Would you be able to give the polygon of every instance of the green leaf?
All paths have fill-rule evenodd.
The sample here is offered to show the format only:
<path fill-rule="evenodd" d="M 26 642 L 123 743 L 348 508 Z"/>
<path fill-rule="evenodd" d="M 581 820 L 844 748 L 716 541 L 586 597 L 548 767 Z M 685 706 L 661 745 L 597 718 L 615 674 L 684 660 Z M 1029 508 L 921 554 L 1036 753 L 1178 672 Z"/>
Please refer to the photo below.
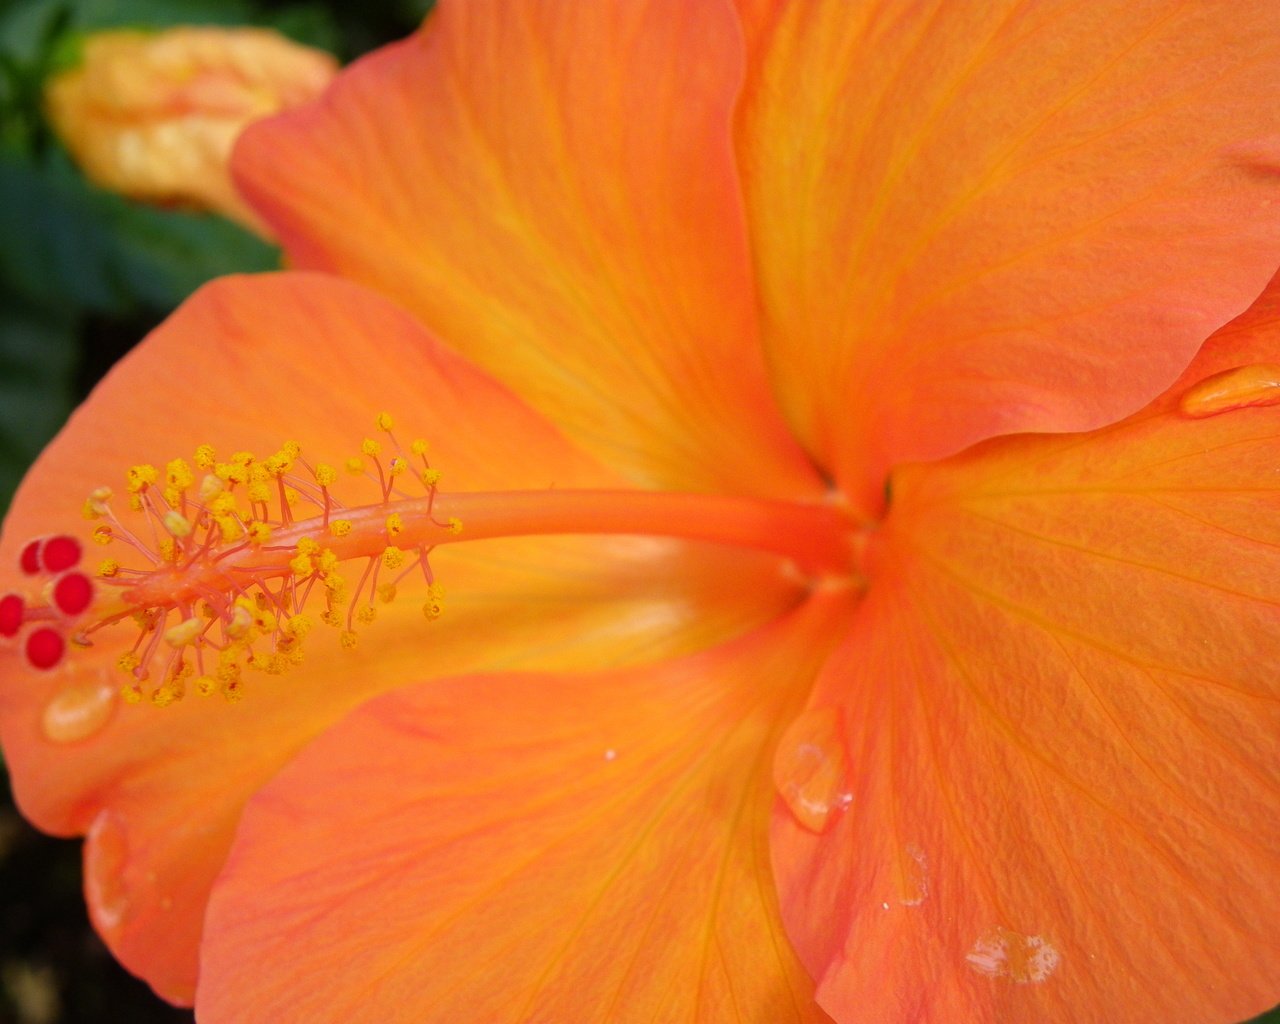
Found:
<path fill-rule="evenodd" d="M 0 287 L 0 509 L 6 509 L 19 480 L 32 461 L 65 420 L 72 406 L 73 378 L 76 361 L 76 318 L 71 312 L 39 307 Z"/>

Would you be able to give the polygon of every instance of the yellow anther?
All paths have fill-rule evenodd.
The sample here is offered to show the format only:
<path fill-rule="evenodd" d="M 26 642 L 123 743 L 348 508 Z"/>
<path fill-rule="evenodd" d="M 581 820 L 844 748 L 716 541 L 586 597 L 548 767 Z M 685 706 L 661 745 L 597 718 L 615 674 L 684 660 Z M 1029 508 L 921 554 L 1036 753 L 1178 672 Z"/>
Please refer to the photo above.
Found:
<path fill-rule="evenodd" d="M 215 467 L 215 474 L 222 480 L 235 484 L 242 484 L 248 480 L 249 472 L 245 465 L 234 462 L 217 463 Z"/>
<path fill-rule="evenodd" d="M 225 700 L 229 703 L 233 704 L 239 702 L 243 697 L 243 684 L 238 674 L 235 678 L 223 681 L 221 689 Z"/>
<path fill-rule="evenodd" d="M 197 467 L 204 470 L 212 469 L 215 464 L 215 449 L 210 445 L 206 444 L 202 444 L 195 449 L 194 460 Z"/>
<path fill-rule="evenodd" d="M 413 440 L 410 445 L 410 451 L 416 455 L 423 455 L 429 450 L 429 443 L 424 439 L 419 438 Z"/>
<path fill-rule="evenodd" d="M 269 675 L 280 675 L 285 671 L 286 665 L 284 661 L 278 654 L 273 653 L 265 656 L 255 656 L 250 663 L 252 667 Z"/>
<path fill-rule="evenodd" d="M 301 453 L 302 449 L 301 444 L 294 440 L 286 440 L 281 447 L 281 453 L 291 460 L 297 460 Z"/>
<path fill-rule="evenodd" d="M 220 538 L 225 543 L 233 542 L 241 537 L 243 533 L 243 528 L 236 517 L 231 515 L 215 516 L 215 522 L 220 531 Z"/>
<path fill-rule="evenodd" d="M 207 503 L 226 490 L 223 481 L 213 473 L 205 475 L 201 482 L 198 494 L 201 501 Z"/>
<path fill-rule="evenodd" d="M 459 535 L 463 530 L 463 523 L 458 517 L 450 517 L 447 522 L 447 529 L 450 534 L 455 535 Z"/>
<path fill-rule="evenodd" d="M 439 600 L 433 599 L 428 599 L 423 606 L 423 615 L 430 621 L 434 621 L 441 617 L 443 613 L 443 605 Z"/>
<path fill-rule="evenodd" d="M 239 599 L 233 608 L 225 629 L 227 636 L 233 639 L 240 639 L 247 634 L 253 623 L 253 612 L 252 605 L 243 599 Z M 233 648 L 227 648 L 220 657 L 226 656 Z"/>
<path fill-rule="evenodd" d="M 249 483 L 266 483 L 270 481 L 272 477 L 265 463 L 257 463 L 255 462 L 246 467 L 247 476 Z"/>
<path fill-rule="evenodd" d="M 406 554 L 404 551 L 394 546 L 389 546 L 382 552 L 382 563 L 385 568 L 393 571 L 401 568 L 405 562 Z"/>
<path fill-rule="evenodd" d="M 267 523 L 260 521 L 254 521 L 249 524 L 247 530 L 248 538 L 250 543 L 256 545 L 263 545 L 270 541 L 272 534 L 272 527 Z"/>
<path fill-rule="evenodd" d="M 130 509 L 135 512 L 142 512 L 145 507 L 141 498 L 138 494 L 130 494 L 128 501 Z"/>
<path fill-rule="evenodd" d="M 285 623 L 284 628 L 285 632 L 299 640 L 303 640 L 314 629 L 314 622 L 309 616 L 302 614 L 292 615 Z"/>
<path fill-rule="evenodd" d="M 331 533 L 336 537 L 342 537 L 346 536 L 352 531 L 353 525 L 350 520 L 338 519 L 331 522 L 329 528 Z"/>
<path fill-rule="evenodd" d="M 137 654 L 132 652 L 127 652 L 119 657 L 116 662 L 117 668 L 125 672 L 129 672 L 136 668 L 140 665 L 140 660 Z"/>
<path fill-rule="evenodd" d="M 142 701 L 143 695 L 140 687 L 135 683 L 123 685 L 120 692 L 123 700 L 129 704 L 137 704 Z"/>
<path fill-rule="evenodd" d="M 377 611 L 376 607 L 368 605 L 361 605 L 356 613 L 356 618 L 359 623 L 367 625 L 375 622 Z"/>
<path fill-rule="evenodd" d="M 281 477 L 287 473 L 292 467 L 293 460 L 288 457 L 284 452 L 277 452 L 266 460 L 265 465 L 267 472 L 273 477 Z"/>
<path fill-rule="evenodd" d="M 240 451 L 232 454 L 229 461 L 246 467 L 255 461 L 255 457 L 253 453 L 248 451 Z"/>
<path fill-rule="evenodd" d="M 140 464 L 130 467 L 126 474 L 127 488 L 131 493 L 137 494 L 156 482 L 158 478 L 158 472 L 155 467 L 149 464 Z"/>
<path fill-rule="evenodd" d="M 397 594 L 397 589 L 395 585 L 391 584 L 380 584 L 377 589 L 377 597 L 384 603 L 391 603 L 395 598 Z"/>
<path fill-rule="evenodd" d="M 388 536 L 393 538 L 399 535 L 403 530 L 403 522 L 401 516 L 397 513 L 392 513 L 386 519 L 385 526 Z"/>
<path fill-rule="evenodd" d="M 176 562 L 180 556 L 180 552 L 174 540 L 170 537 L 166 537 L 159 540 L 157 544 L 158 553 L 163 561 L 168 562 Z"/>
<path fill-rule="evenodd" d="M 353 650 L 357 647 L 358 641 L 358 636 L 354 631 L 348 630 L 343 630 L 340 635 L 340 644 L 343 649 L 348 650 Z"/>
<path fill-rule="evenodd" d="M 314 475 L 317 483 L 324 487 L 331 486 L 337 479 L 338 474 L 334 467 L 325 463 L 320 463 L 315 468 Z"/>
<path fill-rule="evenodd" d="M 111 526 L 103 524 L 94 528 L 91 535 L 93 542 L 100 545 L 106 545 L 112 543 L 114 536 Z"/>
<path fill-rule="evenodd" d="M 348 473 L 353 475 L 362 473 L 364 469 L 364 465 L 363 460 L 357 457 L 352 457 L 345 460 L 344 467 Z"/>
<path fill-rule="evenodd" d="M 265 610 L 260 610 L 255 618 L 255 626 L 264 632 L 272 632 L 277 628 L 278 622 L 277 616 L 272 612 Z"/>
<path fill-rule="evenodd" d="M 289 566 L 292 572 L 301 577 L 310 576 L 315 570 L 314 560 L 311 555 L 303 554 L 299 554 L 289 561 Z"/>
<path fill-rule="evenodd" d="M 341 617 L 338 612 L 332 609 L 328 609 L 320 615 L 320 620 L 324 624 L 335 628 L 341 626 Z"/>
<path fill-rule="evenodd" d="M 298 554 L 309 555 L 319 554 L 321 546 L 315 539 L 308 537 L 301 537 L 296 544 L 296 550 Z"/>
<path fill-rule="evenodd" d="M 164 708 L 181 699 L 181 695 L 176 688 L 171 685 L 166 683 L 154 691 L 151 696 L 151 701 L 156 707 Z"/>
<path fill-rule="evenodd" d="M 247 494 L 250 501 L 256 503 L 265 503 L 271 500 L 272 492 L 268 484 L 264 482 L 252 482 L 248 487 Z"/>
<path fill-rule="evenodd" d="M 209 503 L 209 511 L 216 516 L 229 516 L 238 514 L 238 504 L 235 496 L 224 491 L 215 495 Z"/>
<path fill-rule="evenodd" d="M 391 458 L 388 468 L 388 472 L 391 477 L 399 477 L 404 473 L 407 467 L 407 463 L 399 457 Z"/>
<path fill-rule="evenodd" d="M 392 415 L 384 411 L 377 414 L 375 421 L 377 428 L 385 432 L 390 432 L 394 427 L 394 421 Z"/>
<path fill-rule="evenodd" d="M 179 505 L 183 498 L 184 492 L 176 487 L 166 486 L 162 493 L 166 504 L 170 506 L 175 506 Z"/>
<path fill-rule="evenodd" d="M 108 558 L 100 562 L 97 569 L 97 576 L 105 578 L 109 578 L 117 576 L 120 570 L 120 565 L 118 561 L 114 559 Z"/>
<path fill-rule="evenodd" d="M 380 442 L 370 438 L 364 438 L 361 444 L 361 453 L 366 456 L 372 457 L 380 454 L 382 447 Z"/>
<path fill-rule="evenodd" d="M 171 510 L 163 517 L 163 525 L 166 531 L 173 537 L 181 538 L 189 536 L 192 531 L 192 523 L 184 516 L 175 510 Z"/>
<path fill-rule="evenodd" d="M 200 675 L 194 681 L 194 686 L 198 694 L 205 697 L 210 696 L 217 691 L 218 685 L 217 680 L 208 675 Z"/>
<path fill-rule="evenodd" d="M 192 617 L 166 630 L 164 634 L 164 641 L 175 648 L 189 645 L 200 635 L 206 624 L 197 617 Z"/>
<path fill-rule="evenodd" d="M 166 469 L 166 481 L 169 487 L 175 488 L 181 491 L 191 486 L 194 482 L 194 473 L 184 459 L 179 458 L 168 462 Z"/>
<path fill-rule="evenodd" d="M 429 468 L 422 471 L 421 475 L 421 479 L 424 484 L 429 487 L 435 487 L 439 482 L 442 475 L 439 470 L 433 468 Z"/>
<path fill-rule="evenodd" d="M 317 570 L 323 574 L 329 574 L 333 572 L 339 564 L 339 560 L 336 554 L 330 549 L 324 549 L 317 557 L 316 562 Z"/>

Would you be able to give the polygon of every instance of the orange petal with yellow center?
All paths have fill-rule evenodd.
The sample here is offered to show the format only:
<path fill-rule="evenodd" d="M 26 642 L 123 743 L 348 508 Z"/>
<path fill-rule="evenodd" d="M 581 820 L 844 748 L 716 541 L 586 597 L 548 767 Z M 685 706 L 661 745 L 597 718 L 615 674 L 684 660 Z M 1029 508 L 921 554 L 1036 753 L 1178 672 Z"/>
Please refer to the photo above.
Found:
<path fill-rule="evenodd" d="M 584 676 L 508 675 L 439 680 L 373 700 L 306 749 L 250 804 L 210 908 L 197 1007 L 203 1021 L 246 1024 L 289 1018 L 339 1020 L 626 1022 L 815 1024 L 826 1019 L 781 930 L 768 863 L 769 756 L 778 733 L 801 701 L 850 606 L 845 597 L 827 595 L 779 622 L 723 647 L 652 667 Z"/>
<path fill-rule="evenodd" d="M 906 460 L 938 458 L 1001 432 L 1093 429 L 1133 412 L 1168 387 L 1208 335 L 1248 307 L 1280 261 L 1280 148 L 1275 111 L 1280 101 L 1280 23 L 1273 0 L 1175 4 L 1102 2 L 867 3 L 740 0 L 750 51 L 748 82 L 738 124 L 738 148 L 762 298 L 764 342 L 785 408 L 810 451 L 864 507 L 878 507 L 887 468 Z"/>
<path fill-rule="evenodd" d="M 515 668 L 558 670 L 640 663 L 703 648 L 773 618 L 800 599 L 796 585 L 781 578 L 776 559 L 647 538 L 533 538 L 450 545 L 432 555 L 432 566 L 447 592 L 444 616 L 432 623 L 422 617 L 422 593 L 411 580 L 365 631 L 355 652 L 339 650 L 336 631 L 317 624 L 302 665 L 281 678 L 248 674 L 244 701 L 235 705 L 193 694 L 167 708 L 120 705 L 113 695 L 126 677 L 113 664 L 137 634 L 131 625 L 94 633 L 95 646 L 44 674 L 28 668 L 18 645 L 0 648 L 0 735 L 22 811 L 44 829 L 61 834 L 87 833 L 86 886 L 92 917 L 117 956 L 170 1000 L 192 999 L 204 901 L 224 858 L 243 804 L 296 751 L 370 696 L 440 674 Z M 301 442 L 305 459 L 336 464 L 356 452 L 380 410 L 393 411 L 406 441 L 418 432 L 430 439 L 443 490 L 617 486 L 617 478 L 580 452 L 507 390 L 435 342 L 406 314 L 359 286 L 306 273 L 224 280 L 201 291 L 108 376 L 41 458 L 16 496 L 0 542 L 0 593 L 34 586 L 16 573 L 19 551 L 28 538 L 53 533 L 80 535 L 91 561 L 120 551 L 91 545 L 81 507 L 92 488 L 121 482 L 125 468 L 144 460 L 159 464 L 210 442 L 225 456 L 238 449 L 272 453 L 288 438 Z M 345 478 L 332 485 L 336 497 L 351 503 L 377 501 L 376 484 Z"/>
<path fill-rule="evenodd" d="M 755 317 L 755 295 L 728 128 L 743 69 L 740 34 L 728 7 L 671 0 L 619 5 L 497 0 L 443 0 L 416 36 L 363 60 L 341 74 L 322 104 L 255 126 L 238 145 L 233 164 L 243 190 L 281 238 L 294 266 L 336 272 L 389 294 L 455 347 L 510 385 L 585 448 L 638 482 L 676 488 L 779 494 L 819 488 L 817 478 L 785 428 L 765 376 Z"/>
<path fill-rule="evenodd" d="M 158 33 L 119 31 L 96 33 L 86 40 L 80 65 L 49 80 L 45 96 L 49 119 L 88 177 L 104 188 L 149 201 L 184 203 L 214 210 L 262 231 L 262 223 L 235 190 L 227 168 L 233 143 L 243 128 L 254 120 L 309 101 L 319 95 L 337 70 L 331 55 L 296 44 L 269 30 L 245 28 L 184 27 Z"/>
<path fill-rule="evenodd" d="M 1213 339 L 1177 387 L 1154 406 L 1110 428 L 1084 435 L 998 438 L 940 464 L 911 466 L 895 474 L 890 512 L 873 559 L 870 587 L 847 642 L 818 681 L 810 711 L 839 721 L 832 746 L 848 766 L 848 806 L 818 827 L 779 802 L 772 845 L 789 932 L 818 984 L 818 1001 L 838 1020 L 871 1024 L 1036 1021 L 1231 1024 L 1272 1006 L 1280 994 L 1280 683 L 1280 392 L 1259 388 L 1280 362 L 1280 307 L 1275 290 L 1258 308 Z M 784 769 L 781 793 L 795 803 L 787 782 L 808 776 Z"/>

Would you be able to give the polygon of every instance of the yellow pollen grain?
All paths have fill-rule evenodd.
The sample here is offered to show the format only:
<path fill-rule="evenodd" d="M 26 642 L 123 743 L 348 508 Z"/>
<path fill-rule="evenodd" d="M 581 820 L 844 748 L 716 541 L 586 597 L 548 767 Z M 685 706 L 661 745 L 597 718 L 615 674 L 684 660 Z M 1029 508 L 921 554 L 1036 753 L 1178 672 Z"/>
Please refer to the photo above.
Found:
<path fill-rule="evenodd" d="M 232 454 L 229 461 L 246 467 L 255 461 L 255 457 L 253 453 L 248 451 L 240 451 Z"/>
<path fill-rule="evenodd" d="M 126 652 L 117 659 L 116 664 L 118 669 L 125 672 L 129 672 L 136 668 L 140 665 L 140 660 L 137 654 L 132 652 Z"/>
<path fill-rule="evenodd" d="M 394 546 L 389 546 L 382 552 L 382 563 L 385 568 L 393 571 L 401 568 L 405 562 L 406 554 L 404 551 Z"/>
<path fill-rule="evenodd" d="M 163 492 L 163 496 L 166 503 L 171 506 L 177 506 L 182 500 L 184 492 L 176 487 L 167 486 Z"/>
<path fill-rule="evenodd" d="M 211 445 L 203 444 L 195 448 L 194 461 L 197 467 L 204 470 L 212 469 L 215 464 L 215 450 Z"/>
<path fill-rule="evenodd" d="M 298 554 L 309 555 L 314 555 L 320 552 L 321 546 L 317 541 L 309 537 L 301 537 L 296 544 L 296 550 Z"/>
<path fill-rule="evenodd" d="M 463 530 L 463 523 L 458 517 L 449 517 L 447 524 L 447 529 L 450 534 L 455 535 L 459 535 Z"/>
<path fill-rule="evenodd" d="M 270 501 L 272 492 L 268 485 L 262 482 L 256 482 L 250 484 L 247 490 L 247 494 L 250 501 L 256 503 L 265 503 Z"/>
<path fill-rule="evenodd" d="M 388 473 L 393 478 L 401 476 L 405 472 L 407 465 L 403 459 L 397 457 L 391 460 L 388 467 Z"/>
<path fill-rule="evenodd" d="M 423 606 L 423 615 L 430 621 L 434 621 L 441 617 L 443 611 L 443 607 L 441 602 L 437 600 L 428 600 Z"/>
<path fill-rule="evenodd" d="M 293 573 L 299 576 L 310 576 L 315 570 L 314 560 L 311 555 L 303 554 L 299 554 L 289 561 L 289 567 Z"/>
<path fill-rule="evenodd" d="M 135 512 L 142 512 L 144 508 L 144 505 L 141 498 L 138 494 L 130 494 L 128 501 L 130 509 Z"/>
<path fill-rule="evenodd" d="M 333 572 L 339 564 L 338 556 L 330 549 L 325 548 L 318 554 L 316 563 L 318 571 L 325 575 Z"/>
<path fill-rule="evenodd" d="M 120 691 L 122 699 L 129 704 L 137 704 L 142 701 L 143 695 L 140 688 L 135 684 L 126 684 Z"/>
<path fill-rule="evenodd" d="M 272 527 L 267 523 L 259 521 L 255 521 L 248 525 L 248 538 L 251 544 L 256 545 L 263 545 L 270 541 L 272 534 Z"/>
<path fill-rule="evenodd" d="M 118 561 L 114 559 L 108 558 L 100 562 L 97 568 L 97 575 L 100 577 L 109 578 L 117 576 L 120 570 L 120 565 Z"/>
<path fill-rule="evenodd" d="M 340 635 L 340 644 L 343 649 L 348 650 L 353 650 L 357 647 L 358 641 L 358 636 L 354 631 L 348 630 L 344 630 Z"/>
<path fill-rule="evenodd" d="M 194 681 L 194 685 L 198 694 L 206 697 L 210 696 L 217 691 L 218 687 L 217 680 L 208 675 L 200 675 Z"/>
<path fill-rule="evenodd" d="M 353 525 L 351 521 L 343 519 L 338 519 L 331 522 L 329 528 L 331 533 L 336 537 L 345 537 L 352 531 Z"/>
<path fill-rule="evenodd" d="M 429 444 L 425 439 L 417 438 L 412 441 L 410 445 L 410 451 L 416 455 L 423 455 L 429 450 Z"/>
<path fill-rule="evenodd" d="M 366 625 L 372 624 L 376 620 L 377 610 L 376 606 L 364 605 L 357 610 L 356 617 L 357 621 Z"/>
<path fill-rule="evenodd" d="M 239 539 L 243 532 L 241 525 L 235 516 L 231 515 L 215 516 L 215 522 L 219 528 L 221 540 L 225 542 L 231 542 Z"/>
<path fill-rule="evenodd" d="M 330 486 L 336 482 L 338 474 L 335 468 L 331 465 L 324 463 L 320 463 L 315 467 L 314 475 L 317 483 L 324 487 Z"/>
<path fill-rule="evenodd" d="M 181 553 L 172 537 L 160 539 L 157 545 L 158 553 L 163 561 L 168 562 L 176 562 Z"/>
<path fill-rule="evenodd" d="M 375 423 L 378 429 L 389 433 L 394 427 L 394 420 L 390 413 L 384 411 L 378 413 L 375 419 Z"/>
<path fill-rule="evenodd" d="M 371 438 L 364 438 L 361 444 L 361 453 L 366 456 L 371 457 L 377 456 L 381 452 L 382 448 L 381 443 Z"/>
<path fill-rule="evenodd" d="M 403 522 L 401 516 L 397 513 L 392 513 L 386 518 L 385 525 L 386 531 L 389 537 L 397 537 L 403 530 Z"/>
<path fill-rule="evenodd" d="M 291 460 L 297 460 L 301 454 L 302 448 L 301 444 L 295 440 L 286 440 L 281 447 L 281 453 Z"/>
<path fill-rule="evenodd" d="M 439 482 L 442 475 L 439 470 L 433 468 L 429 468 L 422 471 L 421 475 L 421 479 L 424 484 L 429 487 L 435 487 Z"/>
<path fill-rule="evenodd" d="M 270 476 L 277 478 L 282 477 L 292 469 L 292 460 L 283 452 L 278 452 L 266 459 L 265 466 L 267 471 Z"/>

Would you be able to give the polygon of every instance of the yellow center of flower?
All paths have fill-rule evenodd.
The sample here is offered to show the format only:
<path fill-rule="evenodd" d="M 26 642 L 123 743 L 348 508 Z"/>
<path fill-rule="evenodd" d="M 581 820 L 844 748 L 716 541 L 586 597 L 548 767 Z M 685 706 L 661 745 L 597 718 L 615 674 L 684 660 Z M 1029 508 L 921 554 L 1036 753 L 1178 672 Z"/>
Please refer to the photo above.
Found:
<path fill-rule="evenodd" d="M 403 578 L 420 573 L 425 583 L 424 616 L 433 621 L 444 612 L 444 595 L 430 564 L 430 553 L 441 544 L 508 536 L 563 534 L 647 534 L 713 542 L 777 553 L 811 578 L 854 577 L 861 534 L 836 506 L 711 495 L 620 490 L 564 490 L 440 493 L 441 473 L 429 464 L 425 440 L 402 446 L 394 437 L 392 416 L 381 412 L 375 422 L 384 439 L 366 438 L 344 469 L 375 489 L 374 501 L 347 505 L 332 492 L 343 474 L 327 463 L 310 464 L 293 441 L 266 457 L 240 451 L 221 462 L 210 445 L 199 446 L 190 462 L 174 458 L 161 471 L 148 463 L 130 467 L 124 484 L 132 519 L 118 515 L 111 489 L 97 488 L 85 503 L 84 516 L 97 521 L 92 539 L 117 548 L 97 566 L 98 594 L 70 637 L 74 644 L 88 645 L 101 627 L 131 619 L 139 630 L 133 645 L 119 656 L 126 699 L 165 705 L 181 698 L 189 688 L 239 699 L 246 668 L 277 675 L 302 661 L 306 639 L 319 624 L 339 630 L 342 648 L 355 648 L 360 628 L 374 622 L 378 604 L 393 601 Z"/>

